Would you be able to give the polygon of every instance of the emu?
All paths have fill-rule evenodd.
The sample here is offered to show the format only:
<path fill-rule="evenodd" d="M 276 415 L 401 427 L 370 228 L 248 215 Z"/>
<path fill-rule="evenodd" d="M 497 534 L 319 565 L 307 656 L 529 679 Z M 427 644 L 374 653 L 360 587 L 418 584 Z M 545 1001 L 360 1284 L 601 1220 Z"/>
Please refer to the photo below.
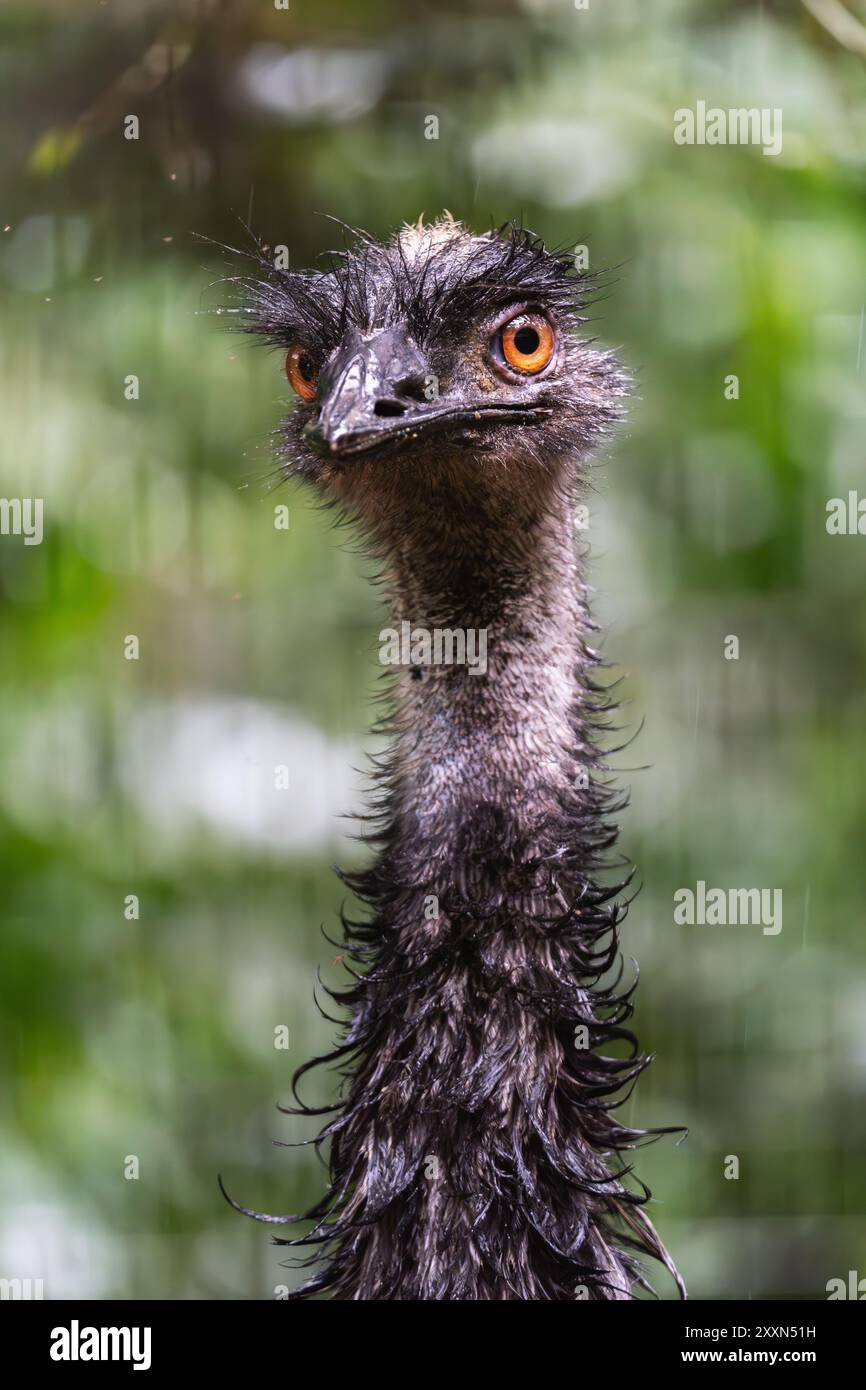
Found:
<path fill-rule="evenodd" d="M 281 350 L 298 404 L 277 432 L 281 466 L 356 523 L 379 564 L 394 631 L 487 633 L 485 669 L 407 659 L 393 669 L 390 758 L 377 768 L 378 790 L 369 837 L 377 855 L 368 869 L 342 875 L 366 910 L 342 921 L 352 982 L 332 995 L 349 1013 L 335 1050 L 300 1067 L 293 1085 L 314 1065 L 335 1064 L 343 1077 L 339 1101 L 323 1111 L 298 1102 L 296 1113 L 328 1116 L 317 1142 L 329 1151 L 329 1189 L 308 1213 L 280 1217 L 237 1208 L 272 1225 L 313 1224 L 276 1243 L 310 1248 L 308 1277 L 290 1296 L 372 1300 L 626 1300 L 649 1288 L 643 1258 L 661 1260 L 684 1295 L 683 1284 L 645 1209 L 649 1191 L 629 1185 L 631 1151 L 656 1133 L 622 1124 L 615 1114 L 647 1062 L 628 1026 L 633 986 L 622 988 L 617 930 L 627 878 L 609 882 L 620 797 L 610 786 L 601 747 L 613 704 L 594 649 L 574 506 L 587 482 L 587 458 L 618 418 L 628 382 L 613 356 L 582 334 L 591 279 L 524 229 L 511 225 L 478 236 L 449 215 L 405 226 L 385 243 L 359 232 L 317 272 L 278 270 L 261 255 L 252 274 L 239 276 L 239 326 Z"/>

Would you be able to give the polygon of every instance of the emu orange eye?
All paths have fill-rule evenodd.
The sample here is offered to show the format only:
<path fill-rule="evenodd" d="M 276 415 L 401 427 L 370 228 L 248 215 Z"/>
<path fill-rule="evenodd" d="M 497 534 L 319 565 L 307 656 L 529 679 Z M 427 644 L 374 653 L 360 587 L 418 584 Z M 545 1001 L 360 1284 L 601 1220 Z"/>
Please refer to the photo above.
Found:
<path fill-rule="evenodd" d="M 305 401 L 311 400 L 315 395 L 318 371 L 309 350 L 301 343 L 295 343 L 287 354 L 285 368 L 287 378 L 294 391 Z"/>
<path fill-rule="evenodd" d="M 539 314 L 524 313 L 514 318 L 501 329 L 500 334 L 502 354 L 506 363 L 514 370 L 526 374 L 537 374 L 550 363 L 556 344 L 554 331 L 547 319 Z"/>

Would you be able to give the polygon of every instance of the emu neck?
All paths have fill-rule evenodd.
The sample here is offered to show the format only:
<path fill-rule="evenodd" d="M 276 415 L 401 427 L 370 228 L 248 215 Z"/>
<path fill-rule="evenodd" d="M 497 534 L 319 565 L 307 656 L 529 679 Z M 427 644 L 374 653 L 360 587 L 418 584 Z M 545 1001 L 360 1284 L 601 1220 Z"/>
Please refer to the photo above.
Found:
<path fill-rule="evenodd" d="M 366 870 L 346 878 L 368 910 L 361 922 L 343 918 L 352 961 L 368 966 L 337 999 L 353 1008 L 345 1042 L 331 1054 L 349 1080 L 339 1109 L 323 1133 L 331 1140 L 331 1189 L 314 1210 L 314 1241 L 326 1230 L 330 1255 L 299 1296 L 322 1290 L 353 1299 L 627 1300 L 638 1277 L 633 1250 L 670 1262 L 636 1196 L 622 1182 L 628 1158 L 644 1132 L 625 1127 L 613 1112 L 621 1092 L 646 1064 L 638 1055 L 613 1056 L 599 1049 L 633 1039 L 626 1027 L 630 994 L 600 982 L 616 963 L 619 885 L 600 879 L 616 831 L 605 819 L 612 806 L 606 787 L 577 775 L 600 764 L 590 738 L 604 700 L 591 694 L 584 602 L 568 501 L 551 483 L 547 495 L 502 500 L 451 490 L 437 507 L 433 485 L 415 511 L 396 508 L 398 485 L 377 499 L 396 626 L 488 629 L 488 670 L 480 675 L 461 665 L 401 669 L 397 678 L 394 760 L 382 768 L 389 791 L 375 834 L 380 853 Z"/>
<path fill-rule="evenodd" d="M 573 787 L 580 756 L 575 731 L 575 712 L 586 655 L 583 640 L 586 623 L 569 499 L 552 493 L 547 498 L 496 508 L 438 509 L 425 523 L 423 538 L 412 526 L 391 558 L 394 626 L 408 622 L 413 630 L 474 630 L 477 652 L 486 631 L 486 672 L 460 664 L 401 668 L 396 688 L 398 734 L 395 794 L 407 838 L 431 846 L 441 862 L 453 853 L 468 818 L 481 806 L 506 809 L 513 829 L 526 838 L 553 812 L 566 787 Z"/>

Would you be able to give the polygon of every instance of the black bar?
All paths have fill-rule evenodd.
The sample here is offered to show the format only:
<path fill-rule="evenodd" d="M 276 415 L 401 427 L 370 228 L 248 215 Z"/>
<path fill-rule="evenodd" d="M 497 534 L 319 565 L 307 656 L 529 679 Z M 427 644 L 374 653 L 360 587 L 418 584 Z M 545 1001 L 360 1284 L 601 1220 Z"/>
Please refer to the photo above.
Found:
<path fill-rule="evenodd" d="M 385 1315 L 366 1310 L 359 1325 L 339 1307 L 255 1302 L 19 1302 L 5 1305 L 5 1348 L 13 1346 L 23 1368 L 50 1372 L 51 1379 L 109 1371 L 141 1375 L 183 1372 L 227 1374 L 245 1370 L 267 1384 L 299 1373 L 311 1349 L 325 1372 L 329 1363 L 350 1375 L 347 1338 L 355 1337 L 364 1363 L 355 1368 L 365 1379 L 372 1371 L 371 1347 L 378 1346 L 390 1378 L 401 1365 L 400 1379 L 429 1374 L 439 1351 L 454 1370 L 455 1363 L 486 1371 L 504 1357 L 506 1371 L 511 1357 L 539 1361 L 537 1369 L 550 1368 L 552 1356 L 565 1374 L 569 1362 L 582 1383 L 593 1364 L 605 1368 L 607 1381 L 623 1372 L 711 1366 L 775 1370 L 804 1365 L 822 1373 L 856 1364 L 863 1337 L 863 1316 L 829 1302 L 650 1302 L 580 1304 L 553 1315 L 554 1323 L 525 1325 L 531 1340 L 519 1326 L 457 1321 L 458 1343 L 441 1340 L 439 1317 L 398 1308 Z M 421 1316 L 434 1344 L 415 1341 L 397 1350 L 407 1332 L 418 1335 L 414 1317 Z M 103 1359 L 87 1359 L 95 1349 Z"/>

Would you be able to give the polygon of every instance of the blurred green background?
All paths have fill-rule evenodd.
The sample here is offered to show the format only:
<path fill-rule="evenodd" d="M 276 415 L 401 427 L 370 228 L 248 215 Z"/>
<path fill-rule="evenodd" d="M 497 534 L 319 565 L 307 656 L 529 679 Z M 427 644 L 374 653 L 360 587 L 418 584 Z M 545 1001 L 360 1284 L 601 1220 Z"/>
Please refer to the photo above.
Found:
<path fill-rule="evenodd" d="M 334 932 L 342 892 L 331 863 L 353 864 L 380 613 L 354 549 L 294 486 L 274 489 L 268 437 L 288 403 L 280 362 L 208 318 L 223 260 L 195 234 L 239 244 L 245 222 L 302 266 L 341 238 L 326 213 L 380 233 L 445 207 L 480 228 L 517 216 L 557 245 L 588 246 L 591 268 L 614 267 L 593 328 L 637 376 L 629 423 L 599 461 L 589 508 L 595 602 L 610 660 L 624 668 L 628 728 L 646 727 L 618 763 L 634 795 L 622 836 L 644 885 L 623 929 L 623 951 L 641 962 L 636 1031 L 656 1059 L 626 1111 L 635 1124 L 687 1124 L 688 1140 L 661 1139 L 638 1165 L 654 1194 L 653 1215 L 695 1298 L 824 1298 L 828 1279 L 866 1270 L 866 982 L 863 922 L 866 747 L 866 538 L 826 533 L 826 501 L 863 486 L 866 262 L 866 4 L 678 0 L 479 0 L 446 2 L 205 0 L 7 0 L 0 15 L 1 496 L 44 498 L 44 544 L 0 536 L 0 1075 L 0 1277 L 43 1278 L 46 1298 L 267 1298 L 295 1277 L 262 1228 L 233 1213 L 217 1192 L 217 1171 L 238 1201 L 270 1211 L 296 1210 L 319 1194 L 324 1176 L 312 1150 L 272 1148 L 313 1131 L 276 1113 L 294 1067 L 333 1036 L 313 1005 L 316 966 L 334 984 L 342 971 L 318 927 Z M 674 926 L 673 893 L 697 882 L 783 889 L 784 930 Z M 783 109 L 784 148 L 676 146 L 672 113 L 694 103 Z M 274 528 L 276 503 L 289 505 L 289 530 Z M 124 139 L 126 115 L 139 116 L 139 140 Z M 722 654 L 729 634 L 740 638 L 738 662 Z M 724 1178 L 726 1156 L 739 1157 L 739 1179 Z M 289 1051 L 273 1046 L 277 1026 L 289 1028 Z M 324 1076 L 305 1095 L 328 1097 Z"/>

